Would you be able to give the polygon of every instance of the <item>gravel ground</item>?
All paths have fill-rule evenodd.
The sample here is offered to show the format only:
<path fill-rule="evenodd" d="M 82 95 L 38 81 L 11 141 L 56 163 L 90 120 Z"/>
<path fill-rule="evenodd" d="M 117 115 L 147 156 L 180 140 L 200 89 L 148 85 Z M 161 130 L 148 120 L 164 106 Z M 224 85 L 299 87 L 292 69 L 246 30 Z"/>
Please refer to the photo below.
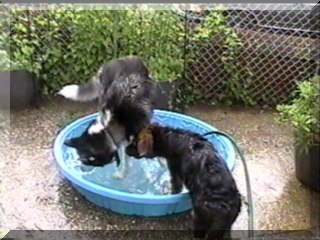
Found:
<path fill-rule="evenodd" d="M 59 98 L 43 101 L 39 108 L 12 112 L 10 116 L 10 125 L 6 120 L 1 120 L 0 131 L 1 140 L 0 145 L 1 169 L 0 182 L 1 186 L 0 193 L 0 226 L 17 230 L 171 230 L 185 230 L 183 231 L 171 231 L 175 239 L 187 239 L 190 235 L 188 231 L 192 226 L 190 212 L 174 216 L 155 218 L 148 218 L 123 216 L 98 207 L 87 201 L 72 188 L 68 181 L 59 175 L 51 151 L 52 144 L 56 133 L 60 127 L 77 118 L 96 111 L 96 103 L 76 103 Z M 255 225 L 258 230 L 306 230 L 319 225 L 319 215 L 320 211 L 317 205 L 320 201 L 320 196 L 301 185 L 296 179 L 294 173 L 294 162 L 292 132 L 289 128 L 278 126 L 273 120 L 276 115 L 273 111 L 265 110 L 226 108 L 215 108 L 202 105 L 198 105 L 189 110 L 188 114 L 198 118 L 234 136 L 242 149 L 248 162 L 255 205 Z M 238 159 L 234 172 L 237 183 L 242 194 L 246 196 L 244 176 L 241 163 Z M 245 203 L 241 214 L 234 225 L 235 230 L 247 230 L 247 216 Z M 138 234 L 140 239 L 152 239 L 153 231 L 126 232 L 125 238 L 130 238 L 130 234 Z M 157 239 L 168 238 L 168 231 L 157 231 Z M 100 231 L 95 233 L 98 240 L 104 234 L 111 234 L 113 231 Z M 117 231 L 107 239 L 120 239 Z M 96 239 L 92 234 L 91 238 Z"/>

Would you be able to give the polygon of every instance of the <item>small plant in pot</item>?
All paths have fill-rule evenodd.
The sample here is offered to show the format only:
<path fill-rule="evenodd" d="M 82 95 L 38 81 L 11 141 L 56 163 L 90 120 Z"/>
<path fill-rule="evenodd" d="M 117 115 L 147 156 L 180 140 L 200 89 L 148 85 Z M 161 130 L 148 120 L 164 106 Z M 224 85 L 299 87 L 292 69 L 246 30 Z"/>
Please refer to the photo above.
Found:
<path fill-rule="evenodd" d="M 6 51 L 1 50 L 0 53 L 0 60 L 1 58 L 0 67 L 0 107 L 3 109 L 20 109 L 37 104 L 39 97 L 39 83 L 37 78 L 31 72 L 27 70 L 26 63 L 23 61 L 15 61 L 10 59 Z"/>
<path fill-rule="evenodd" d="M 304 184 L 314 190 L 320 191 L 320 108 L 319 110 L 320 102 L 320 76 L 316 76 L 308 81 L 302 82 L 298 84 L 298 90 L 294 93 L 297 95 L 290 105 L 278 105 L 277 109 L 281 115 L 276 120 L 283 124 L 288 124 L 294 128 L 295 136 L 295 165 L 297 178 Z"/>

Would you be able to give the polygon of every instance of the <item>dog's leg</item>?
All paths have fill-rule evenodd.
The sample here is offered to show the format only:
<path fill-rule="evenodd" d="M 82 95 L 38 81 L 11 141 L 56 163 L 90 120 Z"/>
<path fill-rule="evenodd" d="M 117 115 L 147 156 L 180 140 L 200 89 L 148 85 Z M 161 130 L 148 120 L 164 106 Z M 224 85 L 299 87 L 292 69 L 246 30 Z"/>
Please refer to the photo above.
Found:
<path fill-rule="evenodd" d="M 120 164 L 118 169 L 117 170 L 113 175 L 113 177 L 119 179 L 123 179 L 125 175 L 128 168 L 129 157 L 125 154 L 126 144 L 122 144 L 119 149 L 118 151 L 119 151 Z"/>
<path fill-rule="evenodd" d="M 230 240 L 231 238 L 231 233 L 230 229 L 218 230 L 214 228 L 209 230 L 206 236 L 206 240 L 216 239 L 218 240 L 222 239 L 226 240 Z"/>
<path fill-rule="evenodd" d="M 193 231 L 193 237 L 196 238 L 203 238 L 205 237 L 208 230 L 208 224 L 206 224 L 196 212 L 195 210 L 192 211 L 193 223 L 194 226 Z"/>
<path fill-rule="evenodd" d="M 174 166 L 173 167 L 171 163 L 170 165 L 170 161 L 167 161 L 168 167 L 170 173 L 172 189 L 171 193 L 173 194 L 177 194 L 181 192 L 183 187 L 183 182 L 181 178 L 176 174 L 177 172 L 177 171 Z"/>
<path fill-rule="evenodd" d="M 212 213 L 211 220 L 211 225 L 208 229 L 208 232 L 206 238 L 207 240 L 216 239 L 229 239 L 231 235 L 231 231 L 230 233 L 231 228 L 230 219 L 231 221 L 230 216 L 226 211 L 226 209 L 223 209 L 223 206 L 220 206 L 215 203 L 207 204 L 212 206 L 206 209 Z"/>
<path fill-rule="evenodd" d="M 172 189 L 172 194 L 177 194 L 181 192 L 183 188 L 183 183 L 179 176 L 175 175 L 174 176 L 173 175 L 171 179 Z"/>
<path fill-rule="evenodd" d="M 171 194 L 177 194 L 183 191 L 184 185 L 183 180 L 179 178 L 176 174 L 172 173 L 171 172 L 170 167 L 169 169 L 170 175 L 171 189 Z M 159 163 L 162 168 L 168 168 L 167 160 L 165 158 L 159 157 L 158 160 Z"/>

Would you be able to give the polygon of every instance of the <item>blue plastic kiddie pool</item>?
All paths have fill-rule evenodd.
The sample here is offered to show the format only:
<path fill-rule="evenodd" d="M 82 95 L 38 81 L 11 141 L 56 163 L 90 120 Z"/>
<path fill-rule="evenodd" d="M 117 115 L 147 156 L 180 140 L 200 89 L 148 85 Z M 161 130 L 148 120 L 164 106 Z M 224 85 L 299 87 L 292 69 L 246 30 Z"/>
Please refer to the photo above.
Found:
<path fill-rule="evenodd" d="M 179 213 L 190 210 L 192 206 L 188 192 L 186 190 L 179 194 L 155 194 L 146 188 L 153 185 L 144 180 L 144 175 L 139 172 L 151 165 L 158 163 L 154 160 L 132 160 L 134 164 L 131 170 L 131 174 L 127 180 L 114 180 L 111 176 L 116 169 L 115 163 L 107 165 L 104 168 L 83 166 L 77 159 L 75 150 L 63 144 L 66 140 L 78 136 L 85 130 L 89 123 L 97 117 L 97 113 L 79 119 L 69 124 L 60 131 L 55 139 L 53 152 L 61 172 L 71 183 L 77 191 L 90 201 L 97 205 L 121 214 L 152 217 L 161 216 Z M 159 110 L 155 110 L 153 120 L 161 125 L 187 129 L 202 134 L 217 129 L 192 117 L 173 112 Z M 231 142 L 225 137 L 214 135 L 207 137 L 215 146 L 222 157 L 226 162 L 229 169 L 233 169 L 235 161 L 235 152 Z M 134 191 L 129 188 L 140 188 L 134 184 L 143 185 L 144 190 L 138 191 Z M 156 171 L 158 164 L 152 169 L 148 169 L 145 174 Z M 160 173 L 168 175 L 168 170 L 166 169 Z"/>

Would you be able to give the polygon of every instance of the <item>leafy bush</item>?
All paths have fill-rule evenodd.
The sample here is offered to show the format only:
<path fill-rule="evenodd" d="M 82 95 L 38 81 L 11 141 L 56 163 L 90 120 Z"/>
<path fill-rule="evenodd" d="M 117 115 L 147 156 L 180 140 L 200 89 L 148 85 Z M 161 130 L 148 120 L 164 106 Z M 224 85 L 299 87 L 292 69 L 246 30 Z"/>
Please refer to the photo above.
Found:
<path fill-rule="evenodd" d="M 39 74 L 45 85 L 45 93 L 52 93 L 57 91 L 64 85 L 74 83 L 86 83 L 90 77 L 94 75 L 99 67 L 105 62 L 113 58 L 113 49 L 111 46 L 111 30 L 108 26 L 112 26 L 108 12 L 102 11 L 90 12 L 92 11 L 56 10 L 46 12 L 47 16 L 43 16 L 37 21 L 43 25 L 36 30 L 40 31 L 37 35 L 40 39 L 42 52 L 38 52 L 37 61 L 41 63 L 41 71 Z M 46 36 L 41 33 L 47 31 L 47 29 L 51 29 Z M 44 18 L 51 21 L 42 22 Z"/>
<path fill-rule="evenodd" d="M 226 25 L 226 20 L 221 11 L 217 10 L 210 11 L 197 27 L 194 34 L 186 34 L 186 23 L 184 18 L 175 11 L 167 10 L 150 10 L 146 11 L 136 10 L 56 10 L 17 10 L 11 11 L 10 47 L 10 55 L 11 61 L 22 63 L 24 68 L 36 74 L 41 81 L 44 94 L 51 94 L 56 92 L 63 86 L 67 84 L 87 82 L 90 77 L 94 75 L 99 67 L 104 63 L 116 58 L 134 55 L 142 57 L 147 65 L 154 79 L 158 81 L 168 81 L 183 80 L 184 82 L 178 90 L 176 102 L 180 105 L 190 105 L 199 100 L 201 96 L 192 86 L 189 81 L 192 81 L 193 76 L 184 76 L 184 66 L 197 60 L 197 54 L 209 44 L 212 44 L 217 36 L 221 37 L 221 43 L 224 49 L 222 56 L 223 61 L 230 80 L 226 81 L 226 96 L 221 101 L 239 101 L 252 105 L 254 104 L 248 91 L 250 75 L 250 71 L 239 71 L 239 64 L 237 60 L 241 47 L 241 43 L 235 31 Z"/>
<path fill-rule="evenodd" d="M 153 36 L 154 38 L 152 46 L 147 47 L 149 53 L 145 54 L 147 62 L 149 62 L 151 71 L 154 75 L 154 77 L 160 81 L 173 81 L 181 78 L 184 70 L 185 50 L 185 34 L 184 21 L 182 21 L 179 15 L 174 12 L 170 11 L 156 11 L 154 15 L 150 18 L 149 23 L 153 28 L 149 28 L 150 33 L 144 34 L 145 42 L 149 41 L 147 36 Z M 151 24 L 155 22 L 159 24 Z"/>
<path fill-rule="evenodd" d="M 0 37 L 0 70 L 4 71 L 5 70 L 9 70 L 30 69 L 31 67 L 31 63 L 30 59 L 31 55 L 31 52 L 26 46 L 21 48 L 21 52 L 24 54 L 20 54 L 16 53 L 14 58 L 10 56 L 8 52 L 10 52 L 10 33 L 9 29 L 10 23 L 10 17 L 7 10 L 3 8 L 0 8 L 0 16 L 1 14 L 0 23 L 0 30 L 1 28 Z M 12 43 L 14 43 L 14 40 L 12 40 Z M 18 28 L 21 27 L 19 24 Z M 22 29 L 25 30 L 27 29 Z"/>
<path fill-rule="evenodd" d="M 130 55 L 136 55 L 142 57 L 148 65 L 154 78 L 159 81 L 172 81 L 180 78 L 183 70 L 184 51 L 183 36 L 183 23 L 173 11 L 146 11 L 124 10 L 115 11 L 101 10 L 53 10 L 47 11 L 31 10 L 14 10 L 12 16 L 10 38 L 10 53 L 12 61 L 24 62 L 23 66 L 38 76 L 42 83 L 44 94 L 56 93 L 63 85 L 74 83 L 84 83 L 93 75 L 102 64 L 113 59 Z"/>
<path fill-rule="evenodd" d="M 6 51 L 2 50 L 0 50 L 0 71 L 7 70 L 11 69 L 10 68 L 10 58 Z"/>
<path fill-rule="evenodd" d="M 7 52 L 8 51 L 0 50 L 0 71 L 5 71 L 16 70 L 27 69 L 27 67 L 28 63 L 22 61 L 22 59 L 19 61 L 14 61 L 10 60 L 10 57 Z"/>
<path fill-rule="evenodd" d="M 120 29 L 117 31 L 120 36 L 119 43 L 121 49 L 120 56 L 136 55 L 142 57 L 156 80 L 161 81 L 173 81 L 181 78 L 184 65 L 184 37 L 185 33 L 184 28 L 184 23 L 179 16 L 174 11 L 166 10 L 141 11 L 137 10 L 129 10 L 125 12 Z"/>
<path fill-rule="evenodd" d="M 309 145 L 315 143 L 320 143 L 320 108 L 319 110 L 320 102 L 320 76 L 316 76 L 309 81 L 305 81 L 298 84 L 298 89 L 294 92 L 295 97 L 290 105 L 278 105 L 277 109 L 280 115 L 276 120 L 282 124 L 288 124 L 294 128 L 296 133 L 297 139 L 297 144 L 299 144 L 305 151 Z"/>
<path fill-rule="evenodd" d="M 226 73 L 227 79 L 224 84 L 225 89 L 222 98 L 218 102 L 224 102 L 228 104 L 241 103 L 252 106 L 257 104 L 256 103 L 251 96 L 249 90 L 252 89 L 251 80 L 253 74 L 243 61 L 240 61 L 239 56 L 241 55 L 242 43 L 235 30 L 227 25 L 227 19 L 223 14 L 223 7 L 218 7 L 217 9 L 205 11 L 205 16 L 195 29 L 193 34 L 190 37 L 190 49 L 188 53 L 192 64 L 193 59 L 197 59 L 200 53 L 216 47 L 216 49 L 223 49 L 221 56 L 221 60 L 223 64 L 223 71 Z"/>
<path fill-rule="evenodd" d="M 87 11 L 64 10 L 36 11 L 21 10 L 23 11 L 12 11 L 12 17 L 10 37 L 10 51 L 11 59 L 18 60 L 23 56 L 30 56 L 29 61 L 31 66 L 26 69 L 36 74 L 42 83 L 43 91 L 46 94 L 55 93 L 64 85 L 72 83 L 84 83 L 95 73 L 97 69 L 106 59 L 106 55 L 103 51 L 107 46 L 107 39 L 101 40 L 99 29 L 100 31 L 103 26 L 101 22 L 96 23 L 94 19 L 105 20 L 104 16 L 99 12 L 91 19 Z"/>

